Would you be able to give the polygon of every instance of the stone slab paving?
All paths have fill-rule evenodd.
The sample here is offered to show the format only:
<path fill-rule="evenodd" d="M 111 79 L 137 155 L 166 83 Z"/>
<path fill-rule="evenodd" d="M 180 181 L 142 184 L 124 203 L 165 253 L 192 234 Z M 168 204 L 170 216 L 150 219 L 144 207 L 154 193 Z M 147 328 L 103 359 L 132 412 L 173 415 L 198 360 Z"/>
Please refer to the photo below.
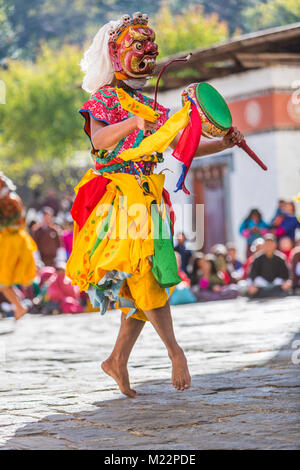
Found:
<path fill-rule="evenodd" d="M 292 297 L 269 301 L 249 301 L 242 299 L 177 307 L 172 309 L 177 336 L 187 355 L 193 379 L 191 390 L 180 392 L 174 390 L 170 383 L 171 367 L 165 350 L 149 323 L 145 328 L 133 352 L 129 367 L 133 385 L 139 392 L 138 398 L 132 399 L 122 396 L 111 379 L 100 371 L 100 363 L 111 351 L 118 329 L 120 312 L 111 311 L 103 318 L 96 314 L 69 315 L 42 317 L 27 316 L 18 323 L 11 319 L 0 320 L 0 449 L 238 449 L 295 449 L 300 447 L 299 429 L 300 417 L 299 377 L 300 365 L 300 339 L 297 335 L 299 330 L 300 297 Z"/>

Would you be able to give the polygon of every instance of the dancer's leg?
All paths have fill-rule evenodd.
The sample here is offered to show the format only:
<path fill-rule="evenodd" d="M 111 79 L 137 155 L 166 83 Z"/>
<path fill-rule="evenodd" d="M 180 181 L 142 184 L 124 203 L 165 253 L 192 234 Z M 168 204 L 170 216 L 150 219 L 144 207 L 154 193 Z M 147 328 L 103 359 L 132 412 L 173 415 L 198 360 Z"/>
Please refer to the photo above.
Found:
<path fill-rule="evenodd" d="M 160 308 L 147 311 L 145 313 L 166 346 L 169 356 L 172 362 L 173 371 L 172 374 L 172 382 L 175 388 L 179 390 L 183 390 L 189 388 L 191 380 L 185 356 L 183 351 L 178 344 L 175 337 L 169 303 L 167 302 L 166 306 Z"/>
<path fill-rule="evenodd" d="M 0 290 L 10 303 L 15 306 L 15 308 L 14 315 L 16 320 L 20 319 L 26 312 L 27 314 L 27 309 L 23 306 L 13 288 L 14 287 L 0 287 Z"/>
<path fill-rule="evenodd" d="M 113 350 L 109 358 L 102 363 L 102 368 L 108 375 L 112 376 L 119 386 L 122 393 L 131 397 L 136 396 L 136 391 L 130 388 L 129 375 L 128 377 L 127 365 L 128 359 L 134 345 L 145 323 L 145 322 L 130 317 L 126 320 L 126 315 L 122 313 L 121 320 L 121 324 L 118 336 Z"/>

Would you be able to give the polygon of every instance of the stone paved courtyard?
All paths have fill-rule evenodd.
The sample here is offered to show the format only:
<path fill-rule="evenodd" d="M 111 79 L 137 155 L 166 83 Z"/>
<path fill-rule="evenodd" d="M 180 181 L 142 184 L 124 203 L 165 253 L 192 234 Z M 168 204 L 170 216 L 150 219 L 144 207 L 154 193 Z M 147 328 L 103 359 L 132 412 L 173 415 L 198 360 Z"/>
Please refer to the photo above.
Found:
<path fill-rule="evenodd" d="M 119 312 L 111 311 L 103 318 L 97 314 L 69 315 L 46 317 L 27 316 L 16 324 L 13 319 L 0 320 L 0 410 L 0 449 L 295 449 L 300 447 L 299 429 L 300 419 L 299 393 L 300 351 L 299 330 L 300 298 L 291 298 L 260 302 L 241 299 L 173 308 L 174 323 L 179 341 L 186 351 L 193 379 L 191 390 L 180 392 L 174 390 L 170 383 L 171 367 L 165 350 L 149 323 L 145 328 L 134 350 L 129 367 L 133 385 L 140 394 L 133 400 L 121 395 L 112 380 L 100 371 L 100 363 L 110 352 L 118 330 Z"/>

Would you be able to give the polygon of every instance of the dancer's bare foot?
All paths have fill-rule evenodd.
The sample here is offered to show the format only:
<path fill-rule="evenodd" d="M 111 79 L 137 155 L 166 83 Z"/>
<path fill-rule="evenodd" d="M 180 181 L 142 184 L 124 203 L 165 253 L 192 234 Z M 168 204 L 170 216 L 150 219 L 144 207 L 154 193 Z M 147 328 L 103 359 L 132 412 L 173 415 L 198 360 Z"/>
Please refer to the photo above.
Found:
<path fill-rule="evenodd" d="M 25 307 L 20 303 L 20 305 L 19 306 L 15 306 L 14 316 L 16 320 L 18 320 L 22 317 L 27 313 L 28 309 Z"/>
<path fill-rule="evenodd" d="M 191 382 L 191 378 L 189 372 L 186 358 L 182 349 L 180 347 L 178 351 L 171 358 L 173 368 L 172 373 L 172 383 L 175 389 L 182 391 L 190 387 Z"/>
<path fill-rule="evenodd" d="M 137 395 L 136 391 L 130 388 L 129 376 L 128 373 L 127 366 L 120 361 L 119 362 L 110 358 L 109 358 L 101 364 L 101 366 L 104 372 L 112 377 L 117 383 L 119 387 L 121 392 L 126 395 L 133 398 Z"/>

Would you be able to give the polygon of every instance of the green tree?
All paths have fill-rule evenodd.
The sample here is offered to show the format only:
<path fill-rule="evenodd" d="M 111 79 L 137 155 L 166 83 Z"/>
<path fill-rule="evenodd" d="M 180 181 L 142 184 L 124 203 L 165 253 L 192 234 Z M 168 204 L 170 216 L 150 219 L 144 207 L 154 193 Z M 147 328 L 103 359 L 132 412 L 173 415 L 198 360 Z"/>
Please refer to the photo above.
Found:
<path fill-rule="evenodd" d="M 33 59 L 39 52 L 41 42 L 47 41 L 51 41 L 53 46 L 59 47 L 66 42 L 70 43 L 83 44 L 89 32 L 94 20 L 94 1 L 85 0 L 0 0 L 0 28 L 1 34 L 0 59 L 7 57 Z"/>
<path fill-rule="evenodd" d="M 0 78 L 6 86 L 6 104 L 0 104 L 0 167 L 14 177 L 23 175 L 28 168 L 50 168 L 59 165 L 78 150 L 88 148 L 88 143 L 82 131 L 83 120 L 76 111 L 89 96 L 79 86 L 81 76 L 78 64 L 82 54 L 77 47 L 68 45 L 57 52 L 44 45 L 35 63 L 9 60 L 7 69 L 0 71 Z"/>
<path fill-rule="evenodd" d="M 223 41 L 228 38 L 228 28 L 225 22 L 220 22 L 217 14 L 212 14 L 208 16 L 204 16 L 202 6 L 192 5 L 186 11 L 181 14 L 173 14 L 168 4 L 164 3 L 158 13 L 153 23 L 157 34 L 157 39 L 160 53 L 159 57 L 167 56 L 182 51 L 192 50 L 198 47 L 205 47 L 217 42 Z"/>
<path fill-rule="evenodd" d="M 217 13 L 220 21 L 224 21 L 227 23 L 230 35 L 234 34 L 237 30 L 244 31 L 248 30 L 247 23 L 245 20 L 244 13 L 245 9 L 255 4 L 265 0 L 196 0 L 192 0 L 189 2 L 182 2 L 182 0 L 167 0 L 173 12 L 182 14 L 187 8 L 188 4 L 201 5 L 204 9 L 204 14 L 209 15 L 213 13 Z"/>
<path fill-rule="evenodd" d="M 288 24 L 300 21 L 300 0 L 268 0 L 264 2 L 258 2 L 256 5 L 249 8 L 244 11 L 244 16 L 249 25 L 250 29 L 256 30 Z"/>

